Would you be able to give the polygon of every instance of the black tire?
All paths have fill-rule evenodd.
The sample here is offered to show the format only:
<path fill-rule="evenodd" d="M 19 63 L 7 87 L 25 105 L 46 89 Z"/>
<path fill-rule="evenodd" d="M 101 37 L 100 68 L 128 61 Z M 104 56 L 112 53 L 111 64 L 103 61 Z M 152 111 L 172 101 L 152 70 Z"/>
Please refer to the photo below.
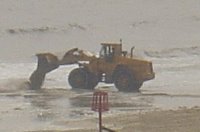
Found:
<path fill-rule="evenodd" d="M 96 87 L 99 81 L 98 76 L 90 72 L 88 72 L 89 76 L 89 78 L 87 86 L 89 89 L 92 89 Z"/>
<path fill-rule="evenodd" d="M 80 88 L 85 87 L 86 83 L 85 83 L 87 79 L 87 72 L 82 68 L 78 68 L 73 70 L 72 70 L 69 75 L 68 80 L 68 81 L 72 88 Z"/>
<path fill-rule="evenodd" d="M 114 82 L 115 86 L 119 91 L 123 91 L 127 92 L 131 91 L 138 92 L 140 87 L 141 87 L 143 83 L 137 82 L 136 80 L 129 70 L 124 68 L 119 68 L 121 69 L 118 69 L 114 75 Z"/>
<path fill-rule="evenodd" d="M 93 74 L 89 72 L 84 68 L 78 68 L 73 70 L 72 70 L 69 75 L 68 81 L 72 88 L 85 89 L 92 89 L 98 84 L 98 80 L 96 76 Z"/>

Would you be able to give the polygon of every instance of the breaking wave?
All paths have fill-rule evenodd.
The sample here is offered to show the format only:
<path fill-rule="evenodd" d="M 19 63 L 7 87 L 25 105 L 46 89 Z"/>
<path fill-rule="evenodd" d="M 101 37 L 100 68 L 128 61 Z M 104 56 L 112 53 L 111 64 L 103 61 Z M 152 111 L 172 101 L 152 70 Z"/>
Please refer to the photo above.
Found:
<path fill-rule="evenodd" d="M 191 46 L 193 47 L 180 48 L 176 48 L 166 49 L 159 51 L 144 51 L 144 54 L 149 57 L 162 58 L 170 58 L 181 57 L 192 56 L 190 55 L 195 56 L 200 56 L 200 47 L 196 46 Z"/>
<path fill-rule="evenodd" d="M 5 63 L 0 63 L 0 74 L 1 72 L 0 81 L 0 93 L 8 92 L 12 91 L 14 92 L 20 90 L 25 90 L 30 88 L 29 85 L 29 78 L 33 71 L 36 69 L 37 63 L 34 62 L 28 63 L 19 62 L 21 63 L 13 63 L 7 62 Z M 67 66 L 61 66 L 53 71 L 47 74 L 45 80 L 43 87 L 44 88 L 59 88 L 68 89 L 70 88 L 67 79 L 67 77 L 70 71 L 75 68 L 79 66 L 77 65 L 71 65 Z"/>
<path fill-rule="evenodd" d="M 62 27 L 55 27 L 45 26 L 41 27 L 25 28 L 11 28 L 6 30 L 7 33 L 12 34 L 19 34 L 34 33 L 40 33 L 55 32 L 65 32 L 73 30 L 85 31 L 86 29 L 86 27 L 76 23 L 72 23 Z"/>

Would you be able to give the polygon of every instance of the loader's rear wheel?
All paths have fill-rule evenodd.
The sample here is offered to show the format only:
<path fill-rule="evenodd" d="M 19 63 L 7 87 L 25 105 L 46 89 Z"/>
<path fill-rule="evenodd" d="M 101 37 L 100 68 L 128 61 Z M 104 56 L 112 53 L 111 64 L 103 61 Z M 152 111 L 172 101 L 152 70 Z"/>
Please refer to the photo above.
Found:
<path fill-rule="evenodd" d="M 137 82 L 134 78 L 134 77 L 129 70 L 123 68 L 122 70 L 122 68 L 118 70 L 116 74 L 115 72 L 114 79 L 114 83 L 116 87 L 116 89 L 117 87 L 119 91 L 126 91 L 124 92 L 132 91 L 137 92 L 142 85 L 142 83 Z"/>
<path fill-rule="evenodd" d="M 98 84 L 98 80 L 96 76 L 93 74 L 89 72 L 84 68 L 79 68 L 75 69 L 70 72 L 68 80 L 70 85 L 73 87 L 71 88 L 77 88 L 82 89 L 80 88 L 87 89 L 92 89 Z"/>

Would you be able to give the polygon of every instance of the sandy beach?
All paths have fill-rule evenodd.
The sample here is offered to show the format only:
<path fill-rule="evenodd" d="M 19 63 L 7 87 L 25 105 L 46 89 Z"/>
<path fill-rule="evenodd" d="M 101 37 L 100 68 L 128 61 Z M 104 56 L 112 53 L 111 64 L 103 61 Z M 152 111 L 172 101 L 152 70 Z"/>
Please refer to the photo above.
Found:
<path fill-rule="evenodd" d="M 111 129 L 116 131 L 117 132 L 170 132 L 199 132 L 200 128 L 200 108 L 198 107 L 188 109 L 186 108 L 181 108 L 177 110 L 158 111 L 154 111 L 142 113 L 135 114 L 131 113 L 114 115 L 109 117 L 103 118 L 104 126 Z M 43 132 L 96 132 L 98 131 L 97 124 L 97 119 L 90 119 L 72 121 L 68 122 L 69 121 L 63 122 L 66 126 L 77 126 L 77 128 L 76 129 L 66 130 L 54 130 L 40 131 Z M 35 132 L 39 132 L 37 131 L 32 131 Z"/>

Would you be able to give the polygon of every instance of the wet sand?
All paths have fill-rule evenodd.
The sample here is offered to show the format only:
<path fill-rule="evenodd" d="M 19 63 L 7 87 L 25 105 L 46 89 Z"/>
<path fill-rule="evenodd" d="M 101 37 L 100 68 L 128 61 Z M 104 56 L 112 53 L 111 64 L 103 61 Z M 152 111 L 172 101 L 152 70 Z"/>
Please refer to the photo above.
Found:
<path fill-rule="evenodd" d="M 109 116 L 103 118 L 104 124 L 107 127 L 117 131 L 118 132 L 134 132 L 132 131 L 139 132 L 199 132 L 200 128 L 200 108 L 198 107 L 188 109 L 186 108 L 181 108 L 178 110 L 157 111 L 153 111 L 149 112 L 134 114 L 136 113 L 127 113 Z M 55 130 L 39 131 L 42 132 L 94 132 L 98 131 L 98 130 L 96 126 L 96 119 L 92 118 L 90 119 L 72 121 L 68 121 L 62 122 L 67 126 L 74 126 L 78 127 L 70 130 Z M 38 131 L 30 131 L 33 132 L 40 132 Z"/>
<path fill-rule="evenodd" d="M 0 113 L 0 130 L 6 132 L 14 131 L 17 132 L 94 132 L 98 131 L 98 113 L 91 111 L 91 102 L 93 91 L 83 90 L 48 89 L 41 89 L 43 90 L 34 91 L 30 90 L 8 91 L 0 94 L 0 102 L 1 106 Z M 103 113 L 103 123 L 105 127 L 110 128 L 119 132 L 160 132 L 160 131 L 165 132 L 198 132 L 200 129 L 200 108 L 198 104 L 200 99 L 199 96 L 177 96 L 158 94 L 144 94 L 142 90 L 141 93 L 125 93 L 116 91 L 114 88 L 110 87 L 107 90 L 109 97 L 110 111 Z"/>

